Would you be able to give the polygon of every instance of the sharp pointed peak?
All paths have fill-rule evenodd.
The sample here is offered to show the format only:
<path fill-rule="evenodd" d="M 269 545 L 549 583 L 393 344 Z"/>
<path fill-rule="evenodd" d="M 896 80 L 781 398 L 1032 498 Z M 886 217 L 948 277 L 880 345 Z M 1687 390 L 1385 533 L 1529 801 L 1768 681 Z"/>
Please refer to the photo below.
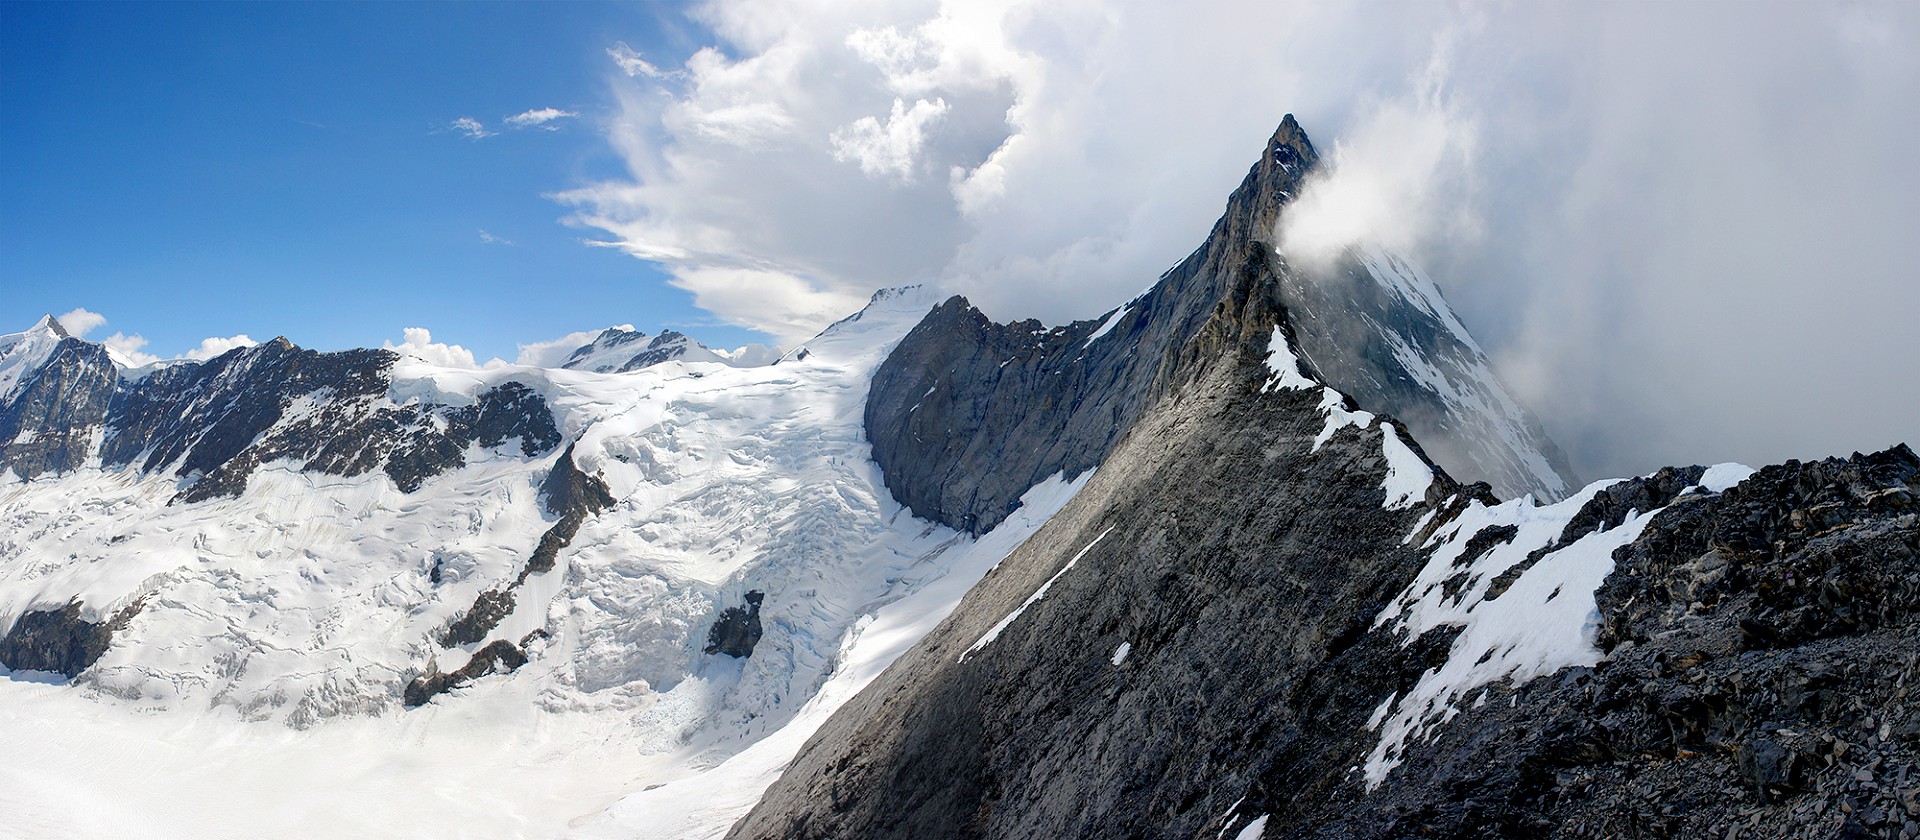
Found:
<path fill-rule="evenodd" d="M 1307 168 L 1317 163 L 1318 155 L 1310 139 L 1293 114 L 1287 113 L 1283 118 L 1270 139 L 1268 146 L 1269 154 L 1276 156 L 1274 162 L 1284 164 L 1304 164 Z"/>
<path fill-rule="evenodd" d="M 37 330 L 47 330 L 62 338 L 72 337 L 56 317 L 49 312 L 36 322 L 33 328 Z"/>

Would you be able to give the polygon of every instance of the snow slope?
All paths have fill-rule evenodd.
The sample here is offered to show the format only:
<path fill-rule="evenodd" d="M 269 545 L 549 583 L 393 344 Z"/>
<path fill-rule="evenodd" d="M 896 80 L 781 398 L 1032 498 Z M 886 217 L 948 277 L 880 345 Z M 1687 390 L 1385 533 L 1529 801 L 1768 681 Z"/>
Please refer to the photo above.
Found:
<path fill-rule="evenodd" d="M 726 829 L 827 715 L 942 617 L 974 581 L 1067 501 L 1084 481 L 1048 480 L 1027 495 L 1028 509 L 977 539 L 913 518 L 888 496 L 860 425 L 870 371 L 933 303 L 917 289 L 880 293 L 871 305 L 768 367 L 675 359 L 623 374 L 516 366 L 459 371 L 408 358 L 394 364 L 386 401 L 459 404 L 505 382 L 523 383 L 546 400 L 579 468 L 606 481 L 615 504 L 582 524 L 552 570 L 525 575 L 509 615 L 477 642 L 447 646 L 439 635 L 486 591 L 507 586 L 552 520 L 537 492 L 561 453 L 526 458 L 512 448 L 469 447 L 463 465 L 403 494 L 379 471 L 348 478 L 302 471 L 294 461 L 263 464 L 237 497 L 178 503 L 179 476 L 98 465 L 29 482 L 0 476 L 0 626 L 78 598 L 89 621 L 131 612 L 104 656 L 69 687 L 55 674 L 11 673 L 0 686 L 0 803 L 22 836 L 134 833 L 187 837 L 394 835 L 551 836 L 574 823 L 623 836 L 681 837 Z M 493 673 L 408 711 L 399 692 L 416 675 L 453 671 L 494 640 L 522 643 L 531 660 L 513 673 Z M 746 660 L 701 652 L 716 614 L 761 591 L 764 637 Z M 626 793 L 650 788 L 632 803 L 588 821 Z"/>

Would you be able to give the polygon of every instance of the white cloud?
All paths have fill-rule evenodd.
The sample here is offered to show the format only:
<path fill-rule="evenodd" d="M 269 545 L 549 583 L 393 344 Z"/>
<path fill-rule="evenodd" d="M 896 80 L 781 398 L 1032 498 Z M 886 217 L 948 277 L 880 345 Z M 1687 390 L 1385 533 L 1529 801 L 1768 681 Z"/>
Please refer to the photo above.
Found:
<path fill-rule="evenodd" d="M 558 127 L 550 124 L 556 120 L 579 117 L 579 113 L 548 107 L 547 108 L 533 109 L 505 118 L 507 124 L 516 128 L 537 127 L 553 131 Z"/>
<path fill-rule="evenodd" d="M 229 337 L 210 337 L 203 339 L 198 346 L 185 352 L 183 358 L 199 361 L 211 359 L 235 349 L 254 346 L 259 343 L 244 333 Z"/>
<path fill-rule="evenodd" d="M 101 314 L 82 308 L 76 308 L 55 318 L 69 335 L 78 338 L 83 338 L 88 333 L 106 323 L 107 319 Z"/>
<path fill-rule="evenodd" d="M 493 135 L 497 132 L 488 131 L 482 122 L 473 118 L 463 116 L 452 121 L 449 125 L 450 129 L 464 134 L 471 139 L 479 139 Z"/>
<path fill-rule="evenodd" d="M 674 269 L 671 284 L 693 293 L 696 306 L 716 313 L 732 324 L 772 335 L 790 346 L 812 337 L 826 324 L 859 310 L 866 302 L 865 298 L 830 289 L 797 276 L 773 269 L 729 267 L 682 267 Z"/>
<path fill-rule="evenodd" d="M 497 236 L 484 229 L 478 231 L 480 241 L 487 244 L 495 244 L 509 246 L 517 245 L 514 241 Z"/>
<path fill-rule="evenodd" d="M 396 345 L 389 341 L 383 342 L 383 348 L 442 367 L 472 369 L 479 367 L 472 352 L 458 345 L 433 342 L 429 329 L 420 327 L 408 327 L 403 330 L 403 343 Z"/>
<path fill-rule="evenodd" d="M 875 116 L 864 116 L 830 135 L 834 159 L 854 162 L 869 176 L 890 176 L 905 182 L 912 182 L 917 155 L 924 144 L 927 125 L 947 111 L 949 107 L 943 99 L 917 100 L 909 110 L 900 98 L 894 98 L 890 117 L 884 125 Z"/>
<path fill-rule="evenodd" d="M 149 344 L 148 340 L 137 334 L 129 336 L 117 331 L 101 342 L 115 357 L 116 362 L 126 367 L 140 367 L 161 360 L 158 356 L 142 351 Z"/>
<path fill-rule="evenodd" d="M 635 65 L 618 78 L 609 140 L 626 160 L 630 177 L 558 195 L 608 245 L 665 265 L 682 287 L 727 321 L 795 336 L 841 315 L 874 287 L 927 280 L 967 294 L 995 317 L 1088 318 L 1128 298 L 1200 243 L 1283 113 L 1296 113 L 1331 165 L 1281 237 L 1302 252 L 1367 236 L 1415 252 L 1585 471 L 1634 474 L 1674 460 L 1772 461 L 1913 439 L 1920 393 L 1884 384 L 1920 379 L 1920 357 L 1903 344 L 1916 302 L 1906 241 L 1920 215 L 1920 168 L 1911 166 L 1907 139 L 1920 133 L 1920 8 L 1911 4 L 1419 4 L 1379 6 L 1286 0 L 1248 6 L 1102 0 L 713 0 L 694 9 L 715 46 L 695 52 L 672 87 Z"/>
<path fill-rule="evenodd" d="M 570 333 L 559 338 L 547 341 L 518 345 L 519 353 L 515 364 L 541 367 L 557 367 L 564 362 L 572 352 L 594 340 L 603 330 L 589 330 Z M 634 328 L 629 324 L 618 327 L 629 331 Z"/>

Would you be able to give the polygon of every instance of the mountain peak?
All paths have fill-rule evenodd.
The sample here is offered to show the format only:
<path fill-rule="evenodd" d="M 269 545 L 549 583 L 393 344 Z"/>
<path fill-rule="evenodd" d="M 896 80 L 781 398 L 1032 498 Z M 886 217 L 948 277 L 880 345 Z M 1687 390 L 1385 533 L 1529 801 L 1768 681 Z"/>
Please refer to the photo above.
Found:
<path fill-rule="evenodd" d="M 53 314 L 47 313 L 34 325 L 33 330 L 51 331 L 55 335 L 62 338 L 72 337 L 71 335 Z"/>
<path fill-rule="evenodd" d="M 1301 128 L 1291 113 L 1285 115 L 1268 143 L 1269 155 L 1277 155 L 1276 161 L 1290 158 L 1289 163 L 1298 162 L 1310 168 L 1318 161 L 1318 155 L 1305 131 Z"/>

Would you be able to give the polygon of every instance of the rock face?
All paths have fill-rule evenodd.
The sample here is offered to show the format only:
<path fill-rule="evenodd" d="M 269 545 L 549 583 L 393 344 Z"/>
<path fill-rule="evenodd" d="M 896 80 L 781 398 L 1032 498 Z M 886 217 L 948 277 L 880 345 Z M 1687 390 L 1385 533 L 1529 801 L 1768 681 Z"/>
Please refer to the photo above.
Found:
<path fill-rule="evenodd" d="M 94 435 L 109 407 L 119 377 L 104 347 L 62 335 L 49 359 L 28 374 L 11 400 L 0 406 L 0 470 L 11 469 L 21 477 L 30 479 L 49 472 L 69 472 L 83 465 L 91 453 Z"/>
<path fill-rule="evenodd" d="M 708 642 L 703 651 L 708 654 L 723 654 L 737 658 L 749 657 L 764 631 L 758 614 L 765 595 L 757 590 L 745 594 L 745 604 L 738 606 L 731 606 L 724 609 L 709 631 Z"/>
<path fill-rule="evenodd" d="M 1910 680 L 1919 676 L 1920 462 L 1909 449 L 1746 472 L 1688 467 L 1585 490 L 1552 507 L 1499 501 L 1486 484 L 1462 485 L 1432 463 L 1398 420 L 1370 415 L 1333 387 L 1336 376 L 1389 403 L 1449 407 L 1391 376 L 1351 374 L 1397 352 L 1386 328 L 1372 357 L 1303 301 L 1283 262 L 1231 212 L 1208 245 L 1110 323 L 1136 353 L 1100 350 L 1099 324 L 994 326 L 956 300 L 931 313 L 880 370 L 866 420 L 889 484 L 914 510 L 972 528 L 1006 515 L 1006 493 L 1051 470 L 1100 467 L 1076 498 L 969 593 L 952 615 L 830 719 L 730 836 L 744 838 L 1140 837 L 1687 836 L 1898 836 L 1920 813 Z M 1236 206 L 1279 201 L 1269 181 L 1312 163 L 1289 121 L 1235 197 Z M 1506 463 L 1548 491 L 1552 450 L 1541 444 Z M 1448 316 L 1432 312 L 1430 341 L 1445 344 Z M 1205 306 L 1158 296 L 1174 288 L 1199 295 Z M 1407 306 L 1429 298 L 1408 280 Z"/>
<path fill-rule="evenodd" d="M 20 616 L 0 641 L 0 664 L 14 670 L 29 670 L 62 673 L 71 679 L 91 666 L 111 644 L 114 633 L 124 627 L 141 605 L 137 602 L 123 609 L 110 620 L 97 622 L 83 619 L 81 602 L 73 601 L 56 610 L 29 611 Z"/>
<path fill-rule="evenodd" d="M 1469 480 L 1489 480 L 1503 496 L 1531 492 L 1553 500 L 1565 495 L 1572 484 L 1563 457 L 1526 411 L 1505 394 L 1481 353 L 1429 281 L 1402 258 L 1374 249 L 1353 251 L 1331 271 L 1292 265 L 1272 249 L 1276 221 L 1319 162 L 1309 138 L 1288 115 L 1229 202 L 1205 244 L 1161 277 L 1151 289 L 1105 318 L 1045 330 L 1036 320 L 997 326 L 958 296 L 938 307 L 905 338 L 876 373 L 865 423 L 891 491 L 918 515 L 977 533 L 1002 521 L 1024 491 L 1053 472 L 1077 473 L 1100 464 L 1145 409 L 1173 390 L 1175 373 L 1200 347 L 1194 341 L 1217 308 L 1241 305 L 1232 296 L 1263 288 L 1290 317 L 1294 345 L 1321 381 L 1403 419 L 1417 438 L 1445 442 L 1442 464 Z"/>

